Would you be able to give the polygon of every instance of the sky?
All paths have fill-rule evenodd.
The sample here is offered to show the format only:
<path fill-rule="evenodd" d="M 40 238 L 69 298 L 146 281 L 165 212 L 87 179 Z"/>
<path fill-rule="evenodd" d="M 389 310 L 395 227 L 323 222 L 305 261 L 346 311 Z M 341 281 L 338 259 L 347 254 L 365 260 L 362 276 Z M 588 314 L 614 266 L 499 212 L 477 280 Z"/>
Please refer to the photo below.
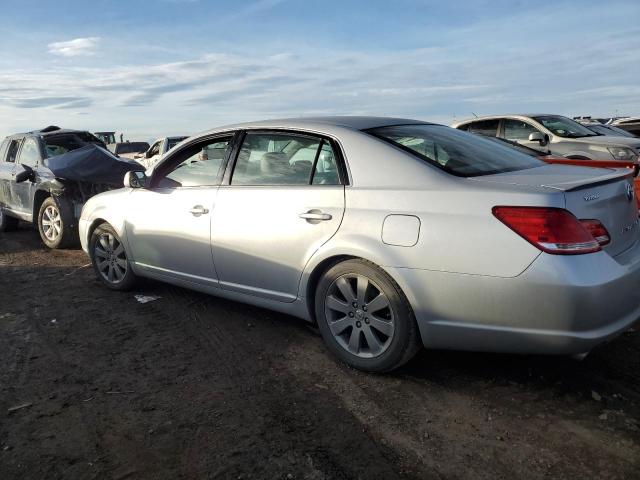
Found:
<path fill-rule="evenodd" d="M 477 115 L 524 112 L 536 112 L 595 116 L 640 115 L 640 0 L 556 1 L 307 0 L 126 0 L 59 1 L 0 0 L 3 21 L 0 30 L 0 136 L 52 125 L 96 131 L 115 130 L 131 140 L 144 140 L 167 135 L 189 134 L 238 121 L 318 115 L 382 115 L 421 119 L 447 124 Z"/>

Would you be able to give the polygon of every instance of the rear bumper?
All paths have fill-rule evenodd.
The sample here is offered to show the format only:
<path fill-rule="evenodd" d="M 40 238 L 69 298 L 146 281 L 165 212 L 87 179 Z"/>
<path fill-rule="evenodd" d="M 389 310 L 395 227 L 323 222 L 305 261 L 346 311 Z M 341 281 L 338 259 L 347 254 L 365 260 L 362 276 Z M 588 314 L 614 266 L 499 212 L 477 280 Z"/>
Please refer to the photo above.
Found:
<path fill-rule="evenodd" d="M 562 354 L 583 353 L 612 338 L 632 325 L 640 316 L 640 244 L 614 259 L 604 252 L 586 255 L 564 256 L 541 254 L 524 273 L 515 278 L 503 278 L 409 269 L 390 268 L 386 269 L 398 282 L 405 292 L 414 309 L 424 345 L 429 348 L 436 348 L 519 353 Z"/>

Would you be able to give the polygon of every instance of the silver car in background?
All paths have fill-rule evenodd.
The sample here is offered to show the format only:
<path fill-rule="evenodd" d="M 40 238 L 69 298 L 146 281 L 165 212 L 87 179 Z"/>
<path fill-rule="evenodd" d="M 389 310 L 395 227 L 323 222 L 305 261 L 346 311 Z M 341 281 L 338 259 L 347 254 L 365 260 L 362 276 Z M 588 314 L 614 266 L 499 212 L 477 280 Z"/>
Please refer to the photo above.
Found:
<path fill-rule="evenodd" d="M 483 116 L 461 122 L 455 123 L 453 127 L 464 131 L 507 139 L 537 150 L 545 154 L 557 155 L 575 159 L 636 161 L 640 153 L 640 139 L 623 136 L 603 136 L 591 130 L 572 119 L 558 115 L 542 114 L 522 114 L 512 115 Z"/>
<path fill-rule="evenodd" d="M 184 141 L 146 173 L 127 174 L 124 189 L 94 196 L 83 208 L 79 228 L 83 248 L 91 258 L 97 276 L 109 289 L 131 289 L 137 277 L 147 277 L 294 315 L 317 324 L 329 349 L 346 363 L 367 371 L 388 371 L 405 363 L 420 347 L 521 353 L 582 354 L 627 328 L 640 316 L 640 254 L 638 212 L 629 171 L 550 165 L 481 137 L 447 127 L 414 120 L 370 117 L 331 117 L 266 121 L 217 128 Z"/>

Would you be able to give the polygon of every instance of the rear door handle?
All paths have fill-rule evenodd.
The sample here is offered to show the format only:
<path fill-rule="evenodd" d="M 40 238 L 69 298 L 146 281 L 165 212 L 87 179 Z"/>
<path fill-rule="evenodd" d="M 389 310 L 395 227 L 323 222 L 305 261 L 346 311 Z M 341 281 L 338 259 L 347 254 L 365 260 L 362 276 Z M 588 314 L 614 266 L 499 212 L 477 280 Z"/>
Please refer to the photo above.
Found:
<path fill-rule="evenodd" d="M 304 213 L 299 214 L 300 218 L 308 220 L 323 221 L 332 220 L 332 215 L 316 210 L 311 210 Z"/>
<path fill-rule="evenodd" d="M 201 216 L 201 215 L 209 213 L 209 210 L 205 208 L 201 205 L 197 205 L 192 208 L 189 211 L 191 214 L 197 217 Z"/>

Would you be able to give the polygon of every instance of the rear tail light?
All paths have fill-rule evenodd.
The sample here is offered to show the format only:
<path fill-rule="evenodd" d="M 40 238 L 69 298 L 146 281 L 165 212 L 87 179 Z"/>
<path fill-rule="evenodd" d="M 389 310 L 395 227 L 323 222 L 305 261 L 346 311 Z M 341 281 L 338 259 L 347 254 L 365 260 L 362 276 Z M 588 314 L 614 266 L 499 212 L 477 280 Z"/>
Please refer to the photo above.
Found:
<path fill-rule="evenodd" d="M 512 230 L 536 247 L 545 252 L 553 254 L 584 254 L 600 251 L 601 247 L 588 228 L 584 225 L 572 214 L 565 209 L 546 207 L 526 207 L 496 206 L 491 210 L 494 216 Z"/>
<path fill-rule="evenodd" d="M 610 241 L 610 237 L 608 232 L 601 222 L 597 220 L 590 220 L 580 220 L 580 222 L 587 230 L 598 243 L 601 246 L 607 245 Z"/>

